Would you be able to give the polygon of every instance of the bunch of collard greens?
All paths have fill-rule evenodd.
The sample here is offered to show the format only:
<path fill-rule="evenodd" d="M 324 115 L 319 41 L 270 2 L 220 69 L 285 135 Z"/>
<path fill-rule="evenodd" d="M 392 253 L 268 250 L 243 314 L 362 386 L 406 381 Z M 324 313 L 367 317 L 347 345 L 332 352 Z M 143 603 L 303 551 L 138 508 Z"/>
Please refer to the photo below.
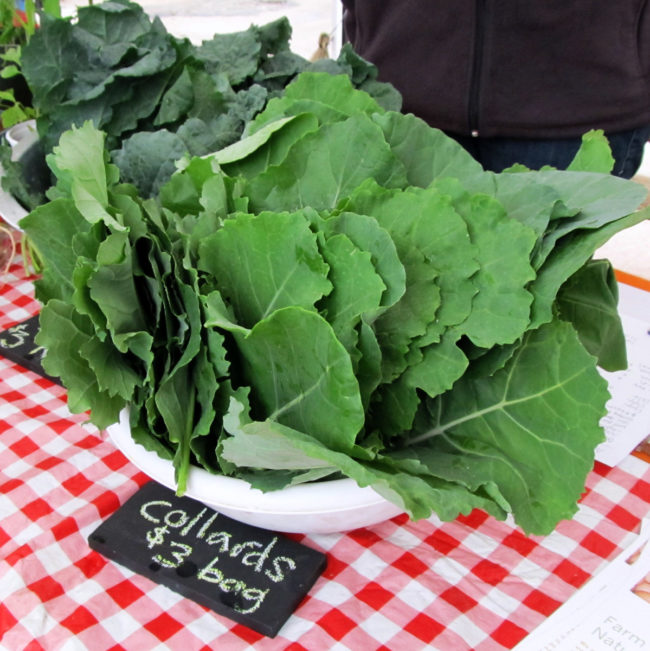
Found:
<path fill-rule="evenodd" d="M 21 64 L 39 116 L 37 121 L 40 143 L 47 155 L 58 142 L 63 132 L 88 120 L 107 134 L 106 141 L 113 162 L 119 167 L 122 180 L 135 184 L 142 197 L 154 196 L 175 170 L 174 163 L 182 154 L 201 155 L 218 150 L 240 139 L 244 126 L 302 70 L 317 69 L 348 74 L 356 85 L 378 97 L 384 106 L 399 110 L 402 98 L 391 86 L 376 81 L 377 69 L 360 58 L 346 45 L 337 61 L 326 60 L 312 64 L 290 50 L 291 26 L 286 18 L 236 33 L 219 34 L 197 46 L 168 33 L 158 18 L 151 20 L 138 4 L 124 0 L 114 0 L 78 8 L 76 19 L 43 16 L 43 24 L 23 50 Z M 17 195 L 22 191 L 11 186 L 4 189 Z M 41 201 L 36 200 L 27 205 L 31 209 Z"/>
<path fill-rule="evenodd" d="M 348 476 L 403 506 L 414 519 L 436 513 L 445 521 L 478 507 L 501 519 L 511 512 L 525 532 L 543 534 L 574 513 L 598 444 L 608 391 L 596 364 L 612 370 L 626 366 L 625 347 L 616 308 L 616 285 L 608 262 L 591 260 L 594 250 L 618 231 L 647 217 L 636 210 L 646 194 L 640 185 L 607 175 L 612 160 L 602 134 L 590 133 L 569 171 L 487 173 L 452 140 L 413 116 L 385 110 L 369 95 L 353 88 L 348 77 L 305 72 L 248 125 L 246 138 L 210 156 L 183 159 L 177 172 L 155 198 L 142 199 L 131 185 L 122 184 L 104 149 L 104 135 L 89 124 L 64 133 L 49 162 L 58 180 L 51 202 L 35 210 L 21 223 L 47 263 L 36 292 L 43 305 L 38 343 L 46 347 L 45 369 L 64 381 L 72 410 L 89 410 L 99 428 L 111 424 L 128 405 L 134 439 L 174 463 L 180 493 L 192 464 L 245 479 L 266 491 L 310 480 Z"/>

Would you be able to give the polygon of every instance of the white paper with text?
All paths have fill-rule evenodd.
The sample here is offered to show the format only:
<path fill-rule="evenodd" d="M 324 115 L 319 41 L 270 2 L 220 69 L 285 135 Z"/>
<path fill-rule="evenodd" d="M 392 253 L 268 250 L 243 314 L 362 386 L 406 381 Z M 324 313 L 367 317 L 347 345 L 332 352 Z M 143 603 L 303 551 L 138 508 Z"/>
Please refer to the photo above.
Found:
<path fill-rule="evenodd" d="M 596 450 L 596 460 L 611 466 L 615 466 L 634 450 L 636 446 L 650 435 L 650 293 L 627 285 L 619 284 L 620 295 L 619 308 L 627 345 L 628 370 L 611 373 L 600 370 L 601 374 L 608 380 L 611 397 L 607 405 L 608 413 L 601 421 L 607 439 Z"/>
<path fill-rule="evenodd" d="M 563 605 L 515 647 L 515 651 L 610 651 L 615 650 L 650 649 L 650 603 L 643 587 L 650 579 L 650 522 L 645 520 L 641 532 L 633 544 L 616 558 L 579 590 Z"/>

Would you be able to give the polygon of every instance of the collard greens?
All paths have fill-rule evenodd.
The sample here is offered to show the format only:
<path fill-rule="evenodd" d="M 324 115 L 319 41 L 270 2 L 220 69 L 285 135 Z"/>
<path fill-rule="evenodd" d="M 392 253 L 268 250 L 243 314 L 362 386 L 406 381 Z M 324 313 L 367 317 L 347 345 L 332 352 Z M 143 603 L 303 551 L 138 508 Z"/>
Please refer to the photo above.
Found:
<path fill-rule="evenodd" d="M 246 127 L 245 138 L 209 156 L 181 159 L 176 172 L 154 198 L 142 199 L 132 185 L 121 184 L 99 132 L 90 123 L 64 133 L 49 162 L 58 180 L 50 200 L 21 222 L 46 263 L 36 294 L 43 304 L 38 342 L 46 347 L 45 369 L 63 379 L 73 411 L 88 411 L 99 428 L 109 425 L 128 405 L 134 439 L 174 463 L 180 493 L 192 464 L 245 479 L 266 491 L 310 480 L 347 476 L 398 503 L 415 519 L 436 513 L 447 520 L 479 507 L 502 519 L 510 512 L 525 532 L 543 534 L 574 513 L 598 444 L 608 391 L 596 364 L 615 370 L 626 363 L 609 263 L 590 260 L 595 249 L 616 232 L 647 217 L 637 209 L 645 194 L 639 185 L 603 174 L 603 134 L 591 133 L 570 171 L 512 169 L 499 175 L 486 172 L 453 141 L 413 116 L 386 110 L 342 75 L 304 73 Z"/>
<path fill-rule="evenodd" d="M 372 92 L 387 107 L 399 110 L 402 99 L 392 86 L 377 81 L 377 69 L 354 53 L 348 43 L 337 59 L 311 63 L 290 50 L 291 26 L 286 18 L 235 33 L 217 34 L 198 45 L 169 34 L 158 17 L 152 21 L 141 6 L 128 0 L 111 0 L 79 7 L 75 19 L 44 16 L 42 24 L 22 51 L 21 68 L 32 93 L 41 147 L 45 153 L 51 152 L 63 132 L 88 120 L 106 134 L 106 147 L 111 153 L 111 160 L 119 167 L 121 179 L 135 185 L 143 197 L 155 196 L 174 171 L 174 161 L 186 153 L 202 156 L 239 140 L 246 124 L 301 71 L 319 70 L 348 75 L 355 86 Z M 42 196 L 27 196 L 17 169 L 17 178 L 2 185 L 21 199 L 30 209 L 42 202 Z"/>

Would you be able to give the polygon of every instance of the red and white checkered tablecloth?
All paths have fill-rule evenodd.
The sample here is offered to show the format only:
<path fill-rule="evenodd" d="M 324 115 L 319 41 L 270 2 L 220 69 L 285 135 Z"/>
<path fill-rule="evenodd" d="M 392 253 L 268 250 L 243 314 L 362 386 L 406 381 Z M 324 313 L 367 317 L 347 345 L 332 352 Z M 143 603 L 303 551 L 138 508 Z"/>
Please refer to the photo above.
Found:
<path fill-rule="evenodd" d="M 547 537 L 527 537 L 508 522 L 498 522 L 479 511 L 444 525 L 434 519 L 414 523 L 401 516 L 380 525 L 343 534 L 292 537 L 327 554 L 329 566 L 274 640 L 266 638 L 111 562 L 89 548 L 86 537 L 147 480 L 102 433 L 83 423 L 84 417 L 67 412 L 64 389 L 0 357 L 0 648 L 10 651 L 67 650 L 244 650 L 394 650 L 489 651 L 511 648 L 634 539 L 640 520 L 650 514 L 650 464 L 631 455 L 616 469 L 598 465 L 590 475 L 578 515 Z M 38 311 L 31 283 L 15 263 L 0 288 L 0 330 L 22 321 Z"/>

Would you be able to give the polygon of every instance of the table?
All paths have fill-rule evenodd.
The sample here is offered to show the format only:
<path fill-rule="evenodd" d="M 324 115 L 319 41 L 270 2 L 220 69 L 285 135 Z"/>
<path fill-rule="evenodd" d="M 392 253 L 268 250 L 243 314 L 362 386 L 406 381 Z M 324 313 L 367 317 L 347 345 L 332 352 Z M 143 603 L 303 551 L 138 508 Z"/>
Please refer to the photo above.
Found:
<path fill-rule="evenodd" d="M 527 537 L 509 522 L 499 522 L 479 511 L 446 524 L 433 518 L 413 523 L 404 515 L 370 528 L 345 533 L 291 537 L 328 554 L 328 567 L 275 639 L 266 638 L 111 562 L 89 548 L 86 537 L 149 479 L 128 461 L 103 433 L 84 423 L 85 416 L 69 414 L 63 388 L 0 357 L 0 648 L 8 650 L 147 650 L 151 649 L 240 651 L 245 649 L 307 651 L 326 649 L 358 651 L 431 649 L 445 651 L 510 649 L 632 541 L 642 519 L 650 514 L 650 463 L 632 454 L 614 469 L 597 463 L 588 478 L 578 514 L 547 537 Z M 17 258 L 0 284 L 0 330 L 11 326 L 39 312 L 31 283 Z"/>

